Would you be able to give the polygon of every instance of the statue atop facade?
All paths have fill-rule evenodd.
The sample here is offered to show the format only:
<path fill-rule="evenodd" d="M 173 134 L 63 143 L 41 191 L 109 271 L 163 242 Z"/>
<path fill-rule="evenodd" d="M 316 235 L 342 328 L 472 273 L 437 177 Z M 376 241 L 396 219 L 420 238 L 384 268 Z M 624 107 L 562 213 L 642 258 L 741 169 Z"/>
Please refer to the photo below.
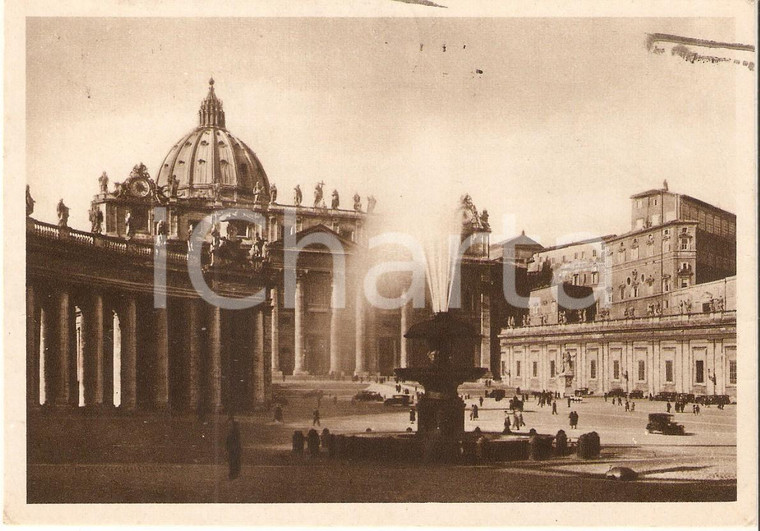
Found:
<path fill-rule="evenodd" d="M 320 181 L 315 185 L 314 194 L 314 208 L 324 207 L 323 194 L 323 190 L 324 182 Z"/>
<path fill-rule="evenodd" d="M 35 201 L 32 196 L 30 192 L 30 186 L 26 184 L 26 215 L 30 217 L 34 210 Z"/>
<path fill-rule="evenodd" d="M 270 202 L 271 204 L 275 204 L 277 200 L 277 188 L 275 183 L 271 183 L 270 186 Z"/>
<path fill-rule="evenodd" d="M 354 204 L 353 205 L 354 210 L 358 212 L 361 212 L 362 208 L 361 199 L 360 195 L 356 192 L 353 197 Z"/>
<path fill-rule="evenodd" d="M 156 226 L 156 243 L 161 244 L 165 243 L 168 235 L 168 226 L 165 220 L 160 220 Z"/>
<path fill-rule="evenodd" d="M 562 373 L 573 372 L 573 364 L 572 357 L 569 351 L 565 351 L 563 355 L 562 368 Z"/>
<path fill-rule="evenodd" d="M 489 215 L 488 211 L 484 209 L 480 216 L 480 221 L 481 225 L 484 230 L 490 230 Z"/>
<path fill-rule="evenodd" d="M 97 206 L 93 204 L 90 210 L 89 215 L 89 219 L 91 223 L 91 232 L 95 234 L 99 234 L 102 232 L 103 214 L 101 210 Z"/>
<path fill-rule="evenodd" d="M 377 202 L 374 196 L 370 195 L 367 199 L 368 204 L 367 207 L 367 213 L 372 213 L 374 210 Z"/>
<path fill-rule="evenodd" d="M 58 202 L 57 206 L 58 226 L 61 227 L 68 227 L 69 209 L 64 203 L 62 197 Z"/>
<path fill-rule="evenodd" d="M 267 241 L 266 239 L 262 237 L 259 233 L 256 233 L 254 242 L 251 249 L 253 257 L 260 258 L 264 257 L 264 249 L 266 245 Z"/>
<path fill-rule="evenodd" d="M 340 203 L 339 194 L 337 190 L 338 189 L 334 189 L 332 193 L 332 197 L 331 206 L 332 209 L 338 209 Z"/>
<path fill-rule="evenodd" d="M 178 190 L 179 182 L 176 176 L 172 175 L 169 180 L 168 185 L 169 198 L 176 198 L 178 194 Z"/>
<path fill-rule="evenodd" d="M 126 239 L 129 240 L 133 237 L 135 232 L 131 217 L 131 212 L 127 212 L 125 219 L 125 229 Z"/>
<path fill-rule="evenodd" d="M 98 179 L 100 189 L 100 193 L 105 194 L 108 192 L 108 184 L 109 180 L 106 171 L 103 171 L 101 175 Z"/>
<path fill-rule="evenodd" d="M 296 206 L 300 206 L 302 202 L 303 198 L 302 192 L 300 188 L 300 185 L 297 184 L 294 189 L 294 205 Z"/>
<path fill-rule="evenodd" d="M 211 266 L 215 265 L 219 257 L 219 252 L 221 247 L 222 241 L 221 234 L 218 226 L 215 224 L 211 232 L 211 244 L 210 248 L 211 258 Z"/>
<path fill-rule="evenodd" d="M 254 198 L 254 202 L 257 203 L 261 202 L 262 196 L 264 190 L 259 181 L 256 181 L 253 191 Z"/>

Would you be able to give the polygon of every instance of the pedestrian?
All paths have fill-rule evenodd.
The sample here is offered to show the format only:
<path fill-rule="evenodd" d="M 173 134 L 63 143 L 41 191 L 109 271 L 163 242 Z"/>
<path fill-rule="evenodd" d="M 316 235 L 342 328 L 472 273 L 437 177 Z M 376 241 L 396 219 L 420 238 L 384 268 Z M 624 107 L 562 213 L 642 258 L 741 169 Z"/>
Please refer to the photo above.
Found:
<path fill-rule="evenodd" d="M 604 395 L 604 401 L 607 402 L 608 395 L 609 394 L 605 392 Z"/>
<path fill-rule="evenodd" d="M 503 433 L 505 434 L 509 434 L 511 433 L 510 424 L 510 420 L 508 414 L 505 415 L 504 424 L 504 429 Z"/>
<path fill-rule="evenodd" d="M 236 479 L 239 475 L 241 466 L 241 445 L 240 434 L 238 424 L 231 416 L 230 418 L 231 426 L 226 441 L 226 447 L 228 455 L 229 477 L 230 480 Z"/>
<path fill-rule="evenodd" d="M 667 413 L 670 413 L 672 407 L 670 402 L 668 400 L 666 404 L 666 409 Z"/>
<path fill-rule="evenodd" d="M 480 397 L 479 400 L 480 407 L 482 407 L 484 401 L 483 397 Z"/>
<path fill-rule="evenodd" d="M 519 426 L 520 428 L 524 426 L 525 426 L 522 413 L 518 413 L 518 418 Z"/>
<path fill-rule="evenodd" d="M 557 415 L 557 408 L 556 401 L 552 402 L 552 415 Z"/>
<path fill-rule="evenodd" d="M 315 409 L 313 412 L 313 419 L 312 426 L 317 425 L 317 426 L 321 426 L 319 409 Z"/>
<path fill-rule="evenodd" d="M 474 419 L 478 419 L 479 417 L 479 410 L 478 406 L 473 404 L 473 411 Z"/>
<path fill-rule="evenodd" d="M 692 409 L 693 414 L 696 415 L 697 413 L 697 404 L 693 404 Z"/>
<path fill-rule="evenodd" d="M 701 409 L 699 404 L 695 404 L 696 412 L 697 415 L 699 415 Z"/>
<path fill-rule="evenodd" d="M 517 415 L 517 411 L 516 410 L 513 412 L 512 423 L 512 427 L 513 425 L 515 430 L 519 430 L 520 428 L 519 420 Z"/>
<path fill-rule="evenodd" d="M 570 408 L 571 406 L 571 399 L 568 395 L 567 400 L 567 407 Z"/>
<path fill-rule="evenodd" d="M 572 410 L 569 414 L 568 419 L 569 417 L 569 424 L 571 429 L 575 428 L 574 427 L 574 413 Z"/>
<path fill-rule="evenodd" d="M 630 404 L 628 400 L 626 400 L 625 403 L 625 410 L 626 412 L 630 411 Z"/>
<path fill-rule="evenodd" d="M 631 404 L 631 412 L 634 412 L 635 410 L 635 402 L 632 401 Z"/>

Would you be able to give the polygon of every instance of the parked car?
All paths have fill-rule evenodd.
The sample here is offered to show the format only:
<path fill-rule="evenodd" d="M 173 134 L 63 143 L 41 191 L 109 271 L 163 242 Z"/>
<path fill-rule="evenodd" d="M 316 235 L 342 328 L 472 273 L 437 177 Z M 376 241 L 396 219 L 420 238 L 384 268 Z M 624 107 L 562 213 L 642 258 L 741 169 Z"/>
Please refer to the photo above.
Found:
<path fill-rule="evenodd" d="M 401 394 L 397 394 L 389 398 L 384 401 L 384 406 L 409 406 L 411 402 L 410 395 Z"/>
<path fill-rule="evenodd" d="M 492 398 L 493 398 L 497 401 L 504 399 L 506 395 L 506 391 L 503 389 L 494 389 L 489 392 L 486 392 L 486 396 Z"/>
<path fill-rule="evenodd" d="M 727 395 L 700 395 L 695 398 L 695 402 L 699 404 L 706 405 L 721 405 L 730 404 L 730 397 Z"/>
<path fill-rule="evenodd" d="M 676 398 L 678 402 L 683 402 L 690 403 L 695 402 L 696 398 L 694 394 L 688 393 L 678 393 Z"/>
<path fill-rule="evenodd" d="M 634 390 L 629 393 L 629 397 L 632 398 L 639 399 L 643 399 L 644 397 L 644 392 L 641 390 Z"/>
<path fill-rule="evenodd" d="M 616 388 L 618 389 L 613 389 L 608 392 L 608 396 L 613 397 L 618 397 L 616 396 L 624 397 L 626 396 L 626 392 L 622 389 Z"/>
<path fill-rule="evenodd" d="M 677 397 L 677 393 L 673 392 L 659 392 L 654 396 L 654 400 L 663 401 L 675 402 Z"/>
<path fill-rule="evenodd" d="M 587 388 L 580 388 L 574 390 L 574 395 L 580 397 L 585 396 L 589 394 L 589 389 Z"/>
<path fill-rule="evenodd" d="M 375 401 L 382 402 L 384 399 L 382 395 L 376 392 L 364 390 L 357 393 L 352 399 L 352 401 L 357 402 L 370 402 Z"/>
<path fill-rule="evenodd" d="M 673 421 L 673 415 L 665 413 L 650 413 L 648 416 L 648 422 L 646 426 L 647 433 L 659 432 L 665 435 L 684 435 L 684 426 Z"/>

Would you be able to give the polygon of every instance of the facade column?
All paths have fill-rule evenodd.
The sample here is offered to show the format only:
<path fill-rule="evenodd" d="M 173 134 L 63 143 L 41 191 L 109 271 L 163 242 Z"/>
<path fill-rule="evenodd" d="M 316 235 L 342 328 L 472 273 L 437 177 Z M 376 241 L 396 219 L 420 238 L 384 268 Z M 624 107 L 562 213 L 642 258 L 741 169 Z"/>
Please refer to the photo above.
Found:
<path fill-rule="evenodd" d="M 302 276 L 297 276 L 296 281 L 294 318 L 294 348 L 295 352 L 294 375 L 305 375 L 309 373 L 305 368 L 304 322 L 304 303 L 303 280 Z"/>
<path fill-rule="evenodd" d="M 52 338 L 50 318 L 48 311 L 44 305 L 40 305 L 39 314 L 39 325 L 40 329 L 39 334 L 39 342 L 38 361 L 39 365 L 38 376 L 40 385 L 39 386 L 36 404 L 48 404 L 51 400 L 51 388 L 49 367 L 51 362 L 50 343 Z"/>
<path fill-rule="evenodd" d="M 339 329 L 342 311 L 337 307 L 338 291 L 342 286 L 345 287 L 345 283 L 342 275 L 336 275 L 334 272 L 332 276 L 331 295 L 330 322 L 329 351 L 330 351 L 330 364 L 329 373 L 332 375 L 339 375 L 341 371 L 340 340 Z"/>
<path fill-rule="evenodd" d="M 58 293 L 57 343 L 55 346 L 54 361 L 50 364 L 49 371 L 53 391 L 49 397 L 49 402 L 59 405 L 70 405 L 72 396 L 71 379 L 71 347 L 71 339 L 70 334 L 71 328 L 70 301 L 68 292 L 64 290 Z"/>
<path fill-rule="evenodd" d="M 209 392 L 210 408 L 214 411 L 219 411 L 222 407 L 222 387 L 221 352 L 222 351 L 221 340 L 221 309 L 217 306 L 212 306 L 210 314 L 209 331 Z"/>
<path fill-rule="evenodd" d="M 169 404 L 169 385 L 168 376 L 169 354 L 169 347 L 168 313 L 166 308 L 155 308 L 156 359 L 155 375 L 155 379 L 154 383 L 155 387 L 154 405 L 160 408 L 166 408 Z"/>
<path fill-rule="evenodd" d="M 121 377 L 120 387 L 121 399 L 120 407 L 127 409 L 134 409 L 136 406 L 137 390 L 136 381 L 137 373 L 136 369 L 137 355 L 137 316 L 136 301 L 132 295 L 127 298 L 122 324 Z"/>
<path fill-rule="evenodd" d="M 101 293 L 95 292 L 92 296 L 91 305 L 88 313 L 84 314 L 84 328 L 83 332 L 84 342 L 83 348 L 84 364 L 84 397 L 86 406 L 100 406 L 103 402 L 103 356 L 104 352 L 103 343 L 103 303 Z"/>
<path fill-rule="evenodd" d="M 484 378 L 491 376 L 491 346 L 490 323 L 490 299 L 488 294 L 485 290 L 488 285 L 488 279 L 481 279 L 481 286 L 483 290 L 480 297 L 480 331 L 481 335 L 480 356 L 479 366 L 489 369 Z"/>
<path fill-rule="evenodd" d="M 357 289 L 355 309 L 355 369 L 354 373 L 358 376 L 363 376 L 367 374 L 365 348 L 364 350 L 365 335 L 364 295 L 361 285 L 357 285 Z"/>
<path fill-rule="evenodd" d="M 280 299 L 280 294 L 278 286 L 271 289 L 271 298 L 272 302 L 271 311 L 271 371 L 273 376 L 280 377 L 283 375 L 280 366 L 279 325 Z"/>
<path fill-rule="evenodd" d="M 401 308 L 400 317 L 400 368 L 408 368 L 408 348 L 407 339 L 404 335 L 409 327 L 409 315 L 411 302 L 407 301 Z"/>
<path fill-rule="evenodd" d="M 261 405 L 265 402 L 266 398 L 265 393 L 265 377 L 264 348 L 264 315 L 261 307 L 255 307 L 253 310 L 253 350 L 252 376 L 253 388 L 253 402 L 252 406 Z"/>
<path fill-rule="evenodd" d="M 188 324 L 188 355 L 189 359 L 188 372 L 189 379 L 188 394 L 188 407 L 192 410 L 197 409 L 199 405 L 201 396 L 201 348 L 199 338 L 199 332 L 202 328 L 199 317 L 199 301 L 193 299 L 187 300 Z"/>
<path fill-rule="evenodd" d="M 39 325 L 37 314 L 36 294 L 34 286 L 27 282 L 26 297 L 26 332 L 27 336 L 26 341 L 26 386 L 27 405 L 31 407 L 39 406 L 40 390 L 39 391 L 40 379 L 40 350 L 37 346 L 38 329 Z"/>

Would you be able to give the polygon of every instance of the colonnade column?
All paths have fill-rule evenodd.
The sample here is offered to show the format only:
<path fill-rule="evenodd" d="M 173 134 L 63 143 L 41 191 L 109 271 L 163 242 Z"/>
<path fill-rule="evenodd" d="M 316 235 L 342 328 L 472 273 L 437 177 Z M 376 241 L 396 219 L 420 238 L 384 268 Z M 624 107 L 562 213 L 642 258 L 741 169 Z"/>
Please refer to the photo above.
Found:
<path fill-rule="evenodd" d="M 121 395 L 121 408 L 132 409 L 136 407 L 136 377 L 137 347 L 137 317 L 136 302 L 133 296 L 128 296 L 122 322 L 121 379 L 120 391 Z"/>
<path fill-rule="evenodd" d="M 201 348 L 199 342 L 199 332 L 201 328 L 199 317 L 199 302 L 193 299 L 187 300 L 188 324 L 188 353 L 189 359 L 188 374 L 189 378 L 188 399 L 188 407 L 194 410 L 197 408 L 200 402 L 201 382 L 201 369 L 200 365 L 201 361 L 200 356 Z"/>
<path fill-rule="evenodd" d="M 357 289 L 355 309 L 356 314 L 355 317 L 355 375 L 366 375 L 366 359 L 364 347 L 365 337 L 364 295 L 360 284 Z"/>
<path fill-rule="evenodd" d="M 402 369 L 408 367 L 408 360 L 407 339 L 405 334 L 409 326 L 409 321 L 410 301 L 408 301 L 401 307 L 400 318 L 400 361 L 399 365 Z"/>
<path fill-rule="evenodd" d="M 102 295 L 98 292 L 93 292 L 90 308 L 84 315 L 84 346 L 83 350 L 84 360 L 84 390 L 85 406 L 97 406 L 103 404 L 103 357 L 104 353 L 103 342 L 103 306 Z"/>
<path fill-rule="evenodd" d="M 39 392 L 40 374 L 40 350 L 37 346 L 37 339 L 38 327 L 36 299 L 35 289 L 31 284 L 27 284 L 26 293 L 26 321 L 27 325 L 26 354 L 26 378 L 27 382 L 26 393 L 28 406 L 39 406 L 40 390 Z"/>
<path fill-rule="evenodd" d="M 488 369 L 487 375 L 491 373 L 491 356 L 490 307 L 490 297 L 485 291 L 481 293 L 480 302 L 480 318 L 481 336 L 480 355 L 479 366 Z M 488 278 L 481 280 L 481 286 L 484 290 L 488 285 Z"/>
<path fill-rule="evenodd" d="M 155 405 L 160 408 L 168 407 L 169 403 L 169 383 L 168 379 L 169 351 L 169 343 L 168 316 L 166 308 L 155 308 L 156 357 L 155 378 Z"/>
<path fill-rule="evenodd" d="M 57 343 L 55 347 L 53 363 L 46 367 L 46 379 L 50 380 L 52 384 L 51 389 L 52 393 L 47 397 L 49 402 L 59 405 L 69 405 L 71 401 L 70 362 L 70 333 L 71 329 L 70 314 L 70 301 L 68 292 L 64 290 L 58 293 L 57 306 L 58 313 L 57 326 Z"/>
<path fill-rule="evenodd" d="M 216 412 L 222 408 L 222 397 L 221 382 L 222 378 L 221 361 L 221 309 L 217 306 L 212 306 L 210 314 L 209 331 L 209 389 L 210 393 L 209 397 L 210 407 Z"/>
<path fill-rule="evenodd" d="M 271 363 L 273 375 L 280 376 L 282 375 L 280 367 L 279 348 L 279 305 L 280 303 L 279 288 L 274 286 L 271 290 L 272 309 L 271 312 Z"/>
<path fill-rule="evenodd" d="M 265 369 L 264 356 L 264 315 L 261 307 L 255 307 L 253 310 L 253 361 L 252 366 L 253 372 L 252 376 L 253 388 L 253 406 L 263 404 L 266 398 L 265 393 L 265 377 L 264 373 Z"/>
<path fill-rule="evenodd" d="M 331 293 L 330 328 L 329 344 L 330 354 L 330 366 L 329 371 L 331 375 L 341 373 L 341 367 L 339 329 L 342 311 L 338 306 L 338 294 L 340 289 L 345 289 L 344 275 L 333 273 L 332 278 Z"/>
<path fill-rule="evenodd" d="M 301 277 L 297 276 L 296 280 L 295 299 L 294 324 L 295 357 L 294 364 L 294 375 L 304 375 L 309 373 L 305 369 L 304 329 L 303 327 L 304 313 L 304 303 L 303 282 Z"/>

